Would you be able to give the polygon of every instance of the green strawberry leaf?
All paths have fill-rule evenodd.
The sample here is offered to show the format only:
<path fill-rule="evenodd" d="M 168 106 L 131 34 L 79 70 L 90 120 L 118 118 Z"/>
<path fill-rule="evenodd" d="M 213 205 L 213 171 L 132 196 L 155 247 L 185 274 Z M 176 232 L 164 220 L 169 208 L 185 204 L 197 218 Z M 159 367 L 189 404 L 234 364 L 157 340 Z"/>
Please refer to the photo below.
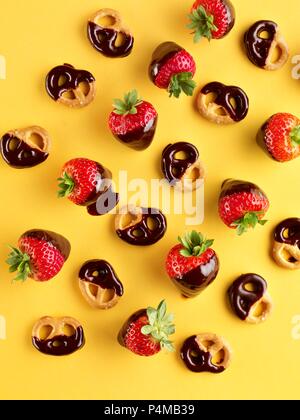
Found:
<path fill-rule="evenodd" d="M 141 330 L 142 334 L 146 335 L 150 335 L 152 333 L 153 329 L 154 328 L 150 325 L 145 325 Z"/>
<path fill-rule="evenodd" d="M 260 211 L 258 212 L 249 212 L 247 213 L 241 218 L 231 224 L 231 227 L 236 228 L 238 236 L 239 235 L 240 236 L 247 232 L 249 228 L 255 228 L 257 224 L 264 226 L 268 221 L 266 220 L 262 220 L 258 217 L 264 214 L 264 212 Z"/>
<path fill-rule="evenodd" d="M 212 246 L 214 242 L 214 240 L 204 238 L 202 234 L 199 232 L 193 231 L 189 233 L 188 233 L 183 237 L 179 237 L 178 239 L 179 241 L 183 247 L 180 251 L 180 254 L 186 258 L 191 257 L 198 257 L 203 254 L 206 250 Z"/>
<path fill-rule="evenodd" d="M 196 84 L 194 80 L 192 80 L 193 76 L 194 75 L 190 72 L 181 72 L 183 73 L 179 73 L 172 76 L 168 89 L 169 95 L 170 97 L 175 96 L 173 97 L 179 98 L 182 92 L 183 92 L 188 96 L 192 96 L 197 85 Z"/>
<path fill-rule="evenodd" d="M 300 126 L 296 126 L 290 133 L 290 138 L 292 142 L 292 143 L 295 147 L 299 147 L 300 143 Z"/>
<path fill-rule="evenodd" d="M 214 16 L 207 13 L 204 7 L 202 5 L 197 8 L 193 10 L 189 16 L 188 15 L 190 22 L 187 26 L 187 28 L 192 30 L 192 34 L 194 34 L 194 42 L 196 43 L 200 41 L 202 37 L 206 37 L 210 41 L 212 38 L 212 32 L 219 30 L 214 23 Z"/>
<path fill-rule="evenodd" d="M 121 115 L 125 116 L 130 114 L 131 115 L 137 114 L 137 107 L 142 104 L 143 100 L 138 98 L 138 94 L 137 90 L 132 90 L 134 91 L 129 92 L 124 95 L 124 97 L 123 101 L 119 99 L 115 99 L 113 102 L 114 110 L 113 112 L 118 115 Z"/>
<path fill-rule="evenodd" d="M 12 247 L 10 247 L 11 251 L 6 261 L 6 262 L 9 266 L 9 272 L 14 273 L 12 272 L 17 272 L 17 276 L 16 276 L 15 280 L 19 281 L 25 281 L 30 274 L 31 274 L 30 259 L 29 255 L 25 253 L 22 253 L 19 249 Z"/>

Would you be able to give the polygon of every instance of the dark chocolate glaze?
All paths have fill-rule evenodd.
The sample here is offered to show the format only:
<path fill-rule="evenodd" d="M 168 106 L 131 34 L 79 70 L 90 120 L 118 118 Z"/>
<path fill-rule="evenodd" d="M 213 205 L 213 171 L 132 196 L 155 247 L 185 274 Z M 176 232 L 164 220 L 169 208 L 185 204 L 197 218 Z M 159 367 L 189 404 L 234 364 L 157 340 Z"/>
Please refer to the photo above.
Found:
<path fill-rule="evenodd" d="M 219 261 L 216 253 L 210 260 L 209 262 L 204 265 L 201 265 L 194 269 L 179 277 L 172 279 L 175 284 L 179 289 L 181 291 L 182 295 L 188 298 L 192 298 L 195 297 L 205 290 L 215 279 L 217 277 L 219 270 Z"/>
<path fill-rule="evenodd" d="M 244 36 L 244 41 L 248 57 L 251 62 L 260 68 L 264 68 L 270 51 L 271 45 L 275 37 L 278 27 L 276 23 L 272 21 L 262 20 L 252 25 L 249 29 Z M 269 39 L 265 39 L 260 36 L 265 31 L 269 34 Z"/>
<path fill-rule="evenodd" d="M 114 192 L 110 186 L 105 192 L 103 192 L 95 202 L 87 206 L 87 210 L 90 215 L 95 216 L 100 216 L 104 215 L 108 213 L 116 207 L 119 202 L 120 198 L 119 194 Z"/>
<path fill-rule="evenodd" d="M 199 348 L 199 346 L 196 340 L 197 336 L 195 335 L 190 337 L 185 341 L 181 350 L 181 357 L 188 369 L 194 372 L 201 373 L 199 372 L 221 373 L 225 371 L 224 367 L 213 364 L 212 359 L 212 355 L 208 352 L 206 352 Z"/>
<path fill-rule="evenodd" d="M 24 141 L 11 134 L 7 133 L 2 137 L 0 147 L 1 153 L 3 158 L 7 164 L 17 169 L 30 168 L 42 163 L 48 158 L 49 154 L 48 152 L 44 152 L 36 148 L 31 147 Z"/>
<path fill-rule="evenodd" d="M 263 297 L 267 290 L 267 282 L 260 276 L 256 274 L 246 274 L 239 277 L 230 287 L 228 291 L 228 295 L 229 299 L 232 309 L 238 317 L 242 320 L 246 320 L 250 313 L 252 306 L 256 303 Z M 254 290 L 249 292 L 246 288 L 246 284 L 251 284 Z"/>
<path fill-rule="evenodd" d="M 47 340 L 42 340 L 36 337 L 32 337 L 32 342 L 35 348 L 39 351 L 47 355 L 58 356 L 64 356 L 69 355 L 75 352 L 83 347 L 85 343 L 85 339 L 83 329 L 82 327 L 78 327 L 75 332 L 72 336 L 60 335 Z"/>
<path fill-rule="evenodd" d="M 58 234 L 50 231 L 44 230 L 34 229 L 26 232 L 21 236 L 19 241 L 23 238 L 35 238 L 42 241 L 45 241 L 51 244 L 57 249 L 58 249 L 63 256 L 66 262 L 70 254 L 71 248 L 71 246 L 68 240 L 61 235 Z"/>
<path fill-rule="evenodd" d="M 56 67 L 50 71 L 46 77 L 46 89 L 50 97 L 56 101 L 66 92 L 71 91 L 77 88 L 81 82 L 85 82 L 90 83 L 95 82 L 95 78 L 90 72 L 83 70 L 79 70 L 75 69 L 72 65 L 68 64 L 64 64 L 64 65 Z M 61 86 L 59 82 L 61 77 L 65 78 L 64 82 Z"/>
<path fill-rule="evenodd" d="M 118 229 L 116 232 L 121 239 L 129 244 L 139 246 L 145 246 L 152 245 L 159 241 L 164 235 L 166 231 L 167 227 L 167 223 L 166 218 L 161 211 L 155 209 L 147 208 L 142 208 L 143 213 L 141 221 L 133 226 L 122 230 Z M 151 219 L 156 223 L 155 230 L 150 230 L 147 224 L 147 219 Z M 135 235 L 136 231 L 140 234 Z"/>
<path fill-rule="evenodd" d="M 88 206 L 97 202 L 97 201 L 101 195 L 105 193 L 111 186 L 112 173 L 106 168 L 99 163 L 97 163 L 98 175 L 97 173 L 96 180 L 96 184 L 94 189 L 91 193 L 89 197 L 87 199 L 83 204 L 80 205 L 84 206 Z"/>
<path fill-rule="evenodd" d="M 163 174 L 166 180 L 170 183 L 174 184 L 179 181 L 184 175 L 189 167 L 193 165 L 199 158 L 199 153 L 196 147 L 190 143 L 184 142 L 179 142 L 174 144 L 169 144 L 164 150 L 162 154 L 162 161 L 161 165 Z M 183 152 L 187 155 L 185 159 L 178 159 L 174 156 L 179 152 Z"/>
<path fill-rule="evenodd" d="M 230 117 L 233 121 L 238 122 L 242 120 L 247 116 L 249 108 L 249 101 L 248 97 L 244 91 L 240 88 L 235 86 L 228 86 L 223 84 L 219 82 L 211 82 L 202 88 L 201 93 L 206 95 L 213 92 L 216 96 L 214 102 L 219 105 L 223 107 L 228 113 Z M 236 105 L 235 107 L 232 105 L 231 100 L 235 101 Z"/>
<path fill-rule="evenodd" d="M 220 199 L 233 194 L 245 192 L 250 193 L 252 193 L 256 195 L 260 195 L 264 197 L 266 197 L 266 195 L 257 185 L 250 182 L 238 180 L 229 179 L 224 181 L 221 192 Z"/>
<path fill-rule="evenodd" d="M 103 289 L 113 289 L 118 296 L 122 296 L 124 292 L 123 286 L 113 268 L 107 261 L 103 260 L 90 260 L 85 263 L 80 270 L 79 275 L 80 280 L 100 286 Z M 95 272 L 98 275 L 94 275 Z"/>
<path fill-rule="evenodd" d="M 128 56 L 131 52 L 134 44 L 134 40 L 133 36 L 127 33 L 109 28 L 105 28 L 100 26 L 93 22 L 89 21 L 87 30 L 89 39 L 93 47 L 99 52 L 108 57 L 115 58 L 120 57 L 124 57 Z M 116 41 L 119 34 L 120 34 L 124 37 L 124 41 L 121 46 L 116 46 Z"/>
<path fill-rule="evenodd" d="M 227 12 L 227 30 L 225 34 L 224 34 L 222 38 L 226 36 L 232 29 L 235 23 L 235 10 L 233 4 L 228 0 L 223 0 L 223 4 L 225 5 Z"/>
<path fill-rule="evenodd" d="M 179 52 L 183 50 L 183 48 L 173 42 L 166 42 L 159 45 L 154 52 L 152 56 L 152 60 L 150 65 L 149 68 L 149 76 L 152 82 L 155 83 L 156 78 L 160 71 L 163 66 Z"/>
<path fill-rule="evenodd" d="M 300 250 L 300 218 L 289 218 L 280 223 L 276 228 L 274 232 L 274 240 L 277 242 L 286 244 L 294 246 L 297 246 Z"/>
<path fill-rule="evenodd" d="M 118 335 L 118 341 L 121 346 L 126 347 L 125 342 L 125 340 L 130 324 L 135 323 L 139 318 L 143 317 L 147 317 L 147 311 L 146 309 L 142 309 L 137 311 L 124 323 Z"/>
<path fill-rule="evenodd" d="M 156 116 L 154 119 L 150 120 L 146 126 L 130 132 L 124 135 L 114 135 L 114 137 L 122 143 L 131 148 L 135 150 L 140 151 L 147 149 L 151 144 L 153 140 L 156 130 L 158 117 Z"/>

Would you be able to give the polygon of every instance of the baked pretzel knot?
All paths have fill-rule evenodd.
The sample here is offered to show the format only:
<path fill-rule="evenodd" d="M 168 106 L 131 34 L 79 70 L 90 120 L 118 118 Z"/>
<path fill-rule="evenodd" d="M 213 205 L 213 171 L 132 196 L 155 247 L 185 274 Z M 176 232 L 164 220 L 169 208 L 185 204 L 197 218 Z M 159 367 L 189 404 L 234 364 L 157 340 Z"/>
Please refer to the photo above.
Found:
<path fill-rule="evenodd" d="M 224 370 L 228 368 L 230 364 L 232 356 L 232 352 L 229 345 L 223 337 L 220 337 L 215 334 L 211 333 L 205 333 L 197 335 L 196 340 L 199 346 L 200 350 L 206 353 L 210 353 L 213 359 L 218 353 L 222 352 L 222 356 L 221 360 L 217 363 L 218 367 L 222 367 Z"/>
<path fill-rule="evenodd" d="M 105 27 L 115 31 L 118 32 L 122 32 L 131 35 L 131 31 L 124 25 L 122 18 L 119 12 L 113 9 L 109 8 L 103 8 L 95 13 L 89 20 L 91 22 L 98 24 L 99 21 L 104 18 L 110 18 L 111 20 L 111 24 L 106 25 Z"/>
<path fill-rule="evenodd" d="M 276 226 L 274 233 L 274 239 L 272 251 L 275 262 L 281 267 L 293 270 L 300 269 L 300 218 L 288 218 L 283 221 Z"/>
<path fill-rule="evenodd" d="M 284 268 L 290 269 L 293 270 L 300 269 L 300 250 L 297 245 L 292 245 L 283 243 L 275 242 L 274 241 L 273 250 L 273 255 L 274 259 L 278 265 Z"/>
<path fill-rule="evenodd" d="M 58 318 L 46 316 L 47 317 L 40 318 L 36 323 L 33 328 L 32 332 L 32 336 L 44 341 L 45 340 L 50 340 L 58 336 L 65 336 L 64 328 L 67 326 L 71 327 L 75 330 L 82 325 L 75 319 L 71 317 L 66 317 Z M 51 327 L 51 331 L 47 337 L 42 339 L 40 332 L 43 327 Z"/>
<path fill-rule="evenodd" d="M 266 59 L 265 69 L 271 71 L 275 71 L 281 68 L 287 61 L 289 57 L 289 48 L 285 39 L 279 30 L 278 30 L 275 35 L 273 42 L 271 44 L 270 49 L 268 55 Z M 279 53 L 277 58 L 274 62 L 273 60 L 273 56 L 276 52 L 276 49 Z"/>

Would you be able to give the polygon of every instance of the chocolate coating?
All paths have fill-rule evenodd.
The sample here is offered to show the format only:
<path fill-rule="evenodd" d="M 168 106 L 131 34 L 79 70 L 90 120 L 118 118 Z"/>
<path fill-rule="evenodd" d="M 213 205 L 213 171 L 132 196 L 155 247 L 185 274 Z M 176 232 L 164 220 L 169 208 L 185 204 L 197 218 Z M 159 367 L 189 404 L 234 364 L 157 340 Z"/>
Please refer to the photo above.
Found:
<path fill-rule="evenodd" d="M 228 113 L 230 117 L 233 121 L 238 122 L 242 120 L 247 116 L 249 108 L 249 101 L 248 97 L 244 91 L 240 88 L 235 86 L 227 86 L 219 82 L 211 82 L 202 88 L 201 93 L 205 95 L 212 93 L 216 95 L 214 102 L 218 105 L 222 106 Z M 231 100 L 234 100 L 236 105 L 235 107 L 232 105 Z"/>
<path fill-rule="evenodd" d="M 131 323 L 135 323 L 139 318 L 143 317 L 147 317 L 147 311 L 146 309 L 142 309 L 137 311 L 124 323 L 118 335 L 118 341 L 121 346 L 126 347 L 125 343 L 124 341 L 127 334 L 128 329 Z"/>
<path fill-rule="evenodd" d="M 276 23 L 272 21 L 262 20 L 252 25 L 249 29 L 244 36 L 244 42 L 249 60 L 254 64 L 260 68 L 264 68 L 270 51 L 271 45 L 274 40 L 278 27 Z M 269 36 L 268 40 L 260 36 L 263 32 L 267 32 Z"/>
<path fill-rule="evenodd" d="M 252 307 L 256 303 L 263 297 L 267 290 L 267 284 L 265 280 L 260 276 L 256 274 L 246 274 L 239 277 L 230 287 L 228 291 L 228 295 L 229 299 L 232 309 L 238 317 L 242 320 L 246 320 L 250 313 Z M 246 285 L 250 285 L 254 288 L 253 292 L 246 289 Z"/>
<path fill-rule="evenodd" d="M 6 163 L 12 167 L 19 169 L 28 168 L 33 167 L 44 162 L 48 158 L 49 154 L 48 152 L 44 152 L 36 148 L 31 147 L 24 141 L 11 134 L 7 133 L 1 138 L 0 148 L 2 156 Z"/>
<path fill-rule="evenodd" d="M 99 52 L 108 57 L 115 58 L 120 57 L 124 57 L 128 56 L 131 52 L 134 44 L 134 40 L 133 36 L 127 33 L 109 28 L 106 28 L 96 24 L 96 23 L 89 21 L 87 30 L 89 39 L 93 47 Z M 120 46 L 116 46 L 116 41 L 119 34 L 123 35 L 124 41 Z"/>
<path fill-rule="evenodd" d="M 163 174 L 165 178 L 169 183 L 174 184 L 181 180 L 188 168 L 194 164 L 198 160 L 199 156 L 199 152 L 195 146 L 189 143 L 185 142 L 179 142 L 174 144 L 169 144 L 164 150 L 162 154 L 162 161 L 161 165 Z M 178 152 L 183 152 L 187 155 L 185 159 L 178 159 L 175 157 Z"/>
<path fill-rule="evenodd" d="M 195 297 L 205 290 L 215 279 L 217 277 L 219 270 L 219 261 L 216 253 L 210 260 L 209 262 L 204 265 L 201 265 L 194 269 L 184 274 L 180 277 L 173 278 L 172 280 L 182 293 L 184 297 L 191 298 Z"/>
<path fill-rule="evenodd" d="M 68 240 L 61 235 L 58 234 L 50 231 L 44 230 L 34 229 L 26 232 L 22 235 L 20 239 L 23 238 L 35 238 L 39 240 L 48 242 L 49 243 L 54 247 L 60 251 L 60 252 L 63 256 L 66 262 L 70 254 L 71 248 L 71 246 Z"/>
<path fill-rule="evenodd" d="M 274 240 L 277 242 L 287 244 L 294 246 L 297 246 L 300 250 L 300 218 L 289 218 L 280 223 L 276 228 L 274 232 Z"/>
<path fill-rule="evenodd" d="M 227 26 L 227 30 L 225 34 L 224 34 L 222 38 L 226 36 L 232 29 L 235 23 L 236 16 L 234 7 L 230 0 L 224 0 L 222 1 L 226 8 L 227 12 L 227 22 L 228 20 Z"/>
<path fill-rule="evenodd" d="M 113 210 L 117 205 L 119 202 L 120 197 L 118 193 L 115 193 L 112 189 L 112 187 L 109 187 L 106 191 L 102 193 L 96 201 L 91 204 L 87 206 L 87 210 L 90 215 L 95 216 L 101 216 L 106 214 Z"/>
<path fill-rule="evenodd" d="M 113 289 L 118 296 L 122 296 L 124 292 L 123 286 L 113 268 L 107 261 L 103 260 L 90 260 L 85 263 L 80 270 L 79 275 L 80 280 L 100 286 L 103 289 Z"/>
<path fill-rule="evenodd" d="M 114 135 L 114 137 L 122 143 L 131 148 L 135 150 L 140 151 L 147 149 L 151 144 L 153 140 L 156 130 L 158 117 L 156 116 L 154 119 L 150 120 L 146 126 L 127 133 L 128 134 L 122 135 Z"/>
<path fill-rule="evenodd" d="M 221 192 L 220 199 L 230 195 L 244 192 L 256 194 L 254 195 L 262 195 L 266 197 L 265 193 L 255 184 L 250 182 L 230 179 L 223 182 Z"/>
<path fill-rule="evenodd" d="M 196 340 L 197 336 L 195 335 L 190 337 L 185 341 L 181 350 L 181 357 L 188 369 L 194 372 L 200 373 L 201 372 L 220 373 L 224 372 L 225 368 L 224 367 L 213 364 L 212 359 L 212 355 L 208 352 L 203 351 L 199 346 Z"/>
<path fill-rule="evenodd" d="M 46 78 L 46 89 L 49 95 L 53 100 L 57 101 L 66 92 L 71 91 L 77 88 L 81 82 L 85 82 L 90 83 L 95 82 L 95 78 L 90 72 L 83 70 L 79 70 L 75 69 L 72 65 L 68 64 L 64 64 L 56 67 L 49 72 Z M 60 78 L 65 78 L 64 83 L 60 84 Z"/>
<path fill-rule="evenodd" d="M 152 82 L 155 83 L 156 78 L 160 71 L 163 66 L 179 52 L 184 49 L 174 42 L 166 42 L 159 45 L 154 52 L 152 56 L 152 60 L 149 69 L 149 76 Z"/>
<path fill-rule="evenodd" d="M 145 246 L 152 245 L 158 242 L 164 235 L 166 231 L 167 227 L 167 223 L 166 218 L 161 211 L 155 209 L 147 208 L 142 208 L 143 213 L 142 216 L 142 220 L 134 225 L 125 229 L 118 229 L 116 232 L 121 239 L 129 244 L 139 246 Z M 155 228 L 152 230 L 148 227 L 147 222 L 148 219 L 152 219 L 155 224 Z"/>
<path fill-rule="evenodd" d="M 32 336 L 32 342 L 35 348 L 39 351 L 47 355 L 58 356 L 64 356 L 69 355 L 75 352 L 83 347 L 85 343 L 85 339 L 83 329 L 82 327 L 78 327 L 73 335 L 69 336 L 63 335 L 59 335 L 52 338 L 53 339 L 42 340 L 36 337 Z"/>

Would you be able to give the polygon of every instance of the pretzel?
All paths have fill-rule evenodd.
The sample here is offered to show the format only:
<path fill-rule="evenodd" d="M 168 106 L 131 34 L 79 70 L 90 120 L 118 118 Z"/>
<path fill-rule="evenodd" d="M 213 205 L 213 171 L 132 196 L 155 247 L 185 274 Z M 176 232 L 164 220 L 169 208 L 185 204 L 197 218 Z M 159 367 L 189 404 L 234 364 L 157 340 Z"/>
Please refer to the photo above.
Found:
<path fill-rule="evenodd" d="M 274 241 L 273 249 L 272 251 L 274 259 L 278 265 L 284 268 L 290 269 L 293 270 L 300 269 L 300 250 L 297 245 L 292 245 L 283 243 L 275 242 Z M 290 261 L 290 257 L 291 257 L 296 261 Z"/>
<path fill-rule="evenodd" d="M 281 68 L 288 61 L 289 55 L 289 48 L 281 32 L 277 31 L 274 39 L 272 43 L 266 60 L 265 69 L 271 71 L 275 71 Z M 276 61 L 274 63 L 272 60 L 273 53 L 274 53 L 276 49 L 280 49 L 280 54 Z"/>
<path fill-rule="evenodd" d="M 276 263 L 280 266 L 284 268 L 293 270 L 300 269 L 300 218 L 290 218 L 286 219 L 277 225 L 274 231 L 274 239 L 272 251 L 273 257 Z"/>
<path fill-rule="evenodd" d="M 32 337 L 33 345 L 41 352 L 46 354 L 58 356 L 70 354 L 80 349 L 84 344 L 84 336 L 82 326 L 76 319 L 69 317 L 63 317 L 59 318 L 47 316 L 39 319 L 35 324 L 32 331 Z M 50 327 L 51 331 L 46 338 L 41 338 L 41 329 L 44 327 Z M 64 328 L 67 326 L 71 327 L 75 331 L 73 335 L 69 337 L 65 335 Z"/>
<path fill-rule="evenodd" d="M 266 292 L 263 297 L 254 304 L 252 306 L 246 319 L 247 322 L 253 324 L 258 324 L 264 322 L 270 315 L 272 313 L 273 305 L 270 295 Z M 260 305 L 262 308 L 262 310 L 260 314 L 256 315 L 255 313 L 257 309 Z"/>
<path fill-rule="evenodd" d="M 95 13 L 88 21 L 88 37 L 92 45 L 96 50 L 109 57 L 125 57 L 130 54 L 133 47 L 134 39 L 131 32 L 124 24 L 119 12 L 113 9 L 107 8 L 103 8 Z M 99 20 L 107 17 L 112 19 L 112 23 L 104 27 L 98 24 Z M 119 34 L 124 35 L 124 41 L 122 45 L 116 46 L 116 41 Z"/>
<path fill-rule="evenodd" d="M 196 340 L 201 350 L 207 353 L 210 353 L 213 358 L 216 355 L 223 350 L 224 354 L 223 358 L 218 364 L 218 366 L 224 368 L 224 370 L 228 368 L 230 364 L 232 356 L 232 352 L 229 345 L 223 337 L 220 337 L 215 334 L 211 333 L 205 333 L 197 335 Z"/>

